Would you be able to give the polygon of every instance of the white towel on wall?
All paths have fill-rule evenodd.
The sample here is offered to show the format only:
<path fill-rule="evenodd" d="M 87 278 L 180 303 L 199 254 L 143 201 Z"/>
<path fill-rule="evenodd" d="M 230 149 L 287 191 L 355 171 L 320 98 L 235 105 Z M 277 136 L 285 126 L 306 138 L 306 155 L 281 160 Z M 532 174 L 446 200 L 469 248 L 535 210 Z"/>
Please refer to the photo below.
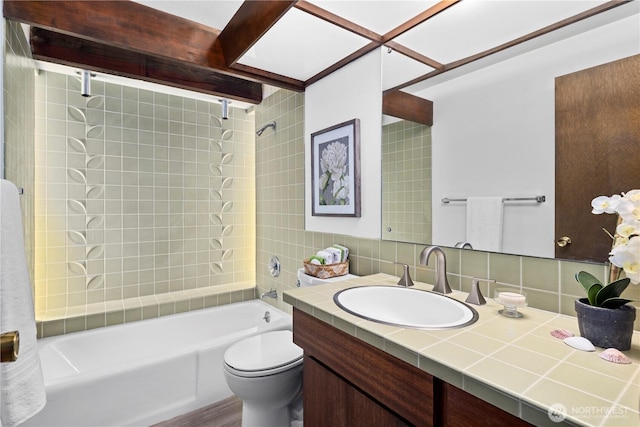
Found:
<path fill-rule="evenodd" d="M 502 197 L 467 197 L 467 208 L 466 240 L 471 244 L 474 249 L 497 252 L 501 251 L 503 231 L 503 201 Z"/>
<path fill-rule="evenodd" d="M 46 403 L 44 383 L 37 347 L 37 336 L 32 292 L 26 260 L 21 212 L 18 191 L 14 184 L 5 180 L 0 180 L 0 333 L 18 330 L 20 335 L 20 345 L 17 361 L 0 364 L 0 426 L 10 427 L 20 424 L 40 411 Z"/>

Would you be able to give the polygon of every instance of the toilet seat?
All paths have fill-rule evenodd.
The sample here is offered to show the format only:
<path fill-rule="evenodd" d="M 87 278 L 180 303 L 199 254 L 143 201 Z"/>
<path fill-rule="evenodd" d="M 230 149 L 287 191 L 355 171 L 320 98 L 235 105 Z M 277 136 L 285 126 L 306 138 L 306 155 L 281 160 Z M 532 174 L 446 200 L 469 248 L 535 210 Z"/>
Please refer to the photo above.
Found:
<path fill-rule="evenodd" d="M 272 375 L 288 370 L 301 364 L 303 360 L 303 350 L 293 343 L 293 336 L 290 330 L 269 332 L 244 339 L 234 344 L 227 349 L 224 355 L 225 369 L 232 374 L 243 377 L 258 377 Z"/>

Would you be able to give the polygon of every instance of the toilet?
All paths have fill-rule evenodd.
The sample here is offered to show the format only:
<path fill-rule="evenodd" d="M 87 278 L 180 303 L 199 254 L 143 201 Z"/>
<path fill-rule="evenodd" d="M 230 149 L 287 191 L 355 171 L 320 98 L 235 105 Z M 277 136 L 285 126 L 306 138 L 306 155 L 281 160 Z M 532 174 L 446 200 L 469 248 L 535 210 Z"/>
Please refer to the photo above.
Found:
<path fill-rule="evenodd" d="M 302 388 L 302 376 L 303 350 L 293 343 L 293 336 L 290 330 L 268 332 L 244 339 L 230 346 L 224 354 L 224 376 L 231 391 L 243 401 L 242 427 L 289 427 L 291 423 L 289 405 L 300 396 Z"/>
<path fill-rule="evenodd" d="M 282 330 L 268 332 L 243 339 L 230 346 L 224 354 L 224 374 L 227 384 L 233 393 L 243 401 L 242 420 L 242 427 L 288 427 L 292 425 L 291 413 L 301 412 L 303 350 L 293 343 L 293 333 L 289 330 Z M 299 269 L 298 278 L 300 287 L 313 286 L 358 277 L 350 274 L 328 279 L 320 279 L 305 274 L 303 269 Z"/>
<path fill-rule="evenodd" d="M 313 286 L 331 283 L 354 278 L 359 277 L 356 275 L 348 274 L 341 276 L 324 279 L 322 279 L 306 274 L 304 268 L 300 268 L 297 275 L 298 279 L 297 287 L 304 287 Z"/>

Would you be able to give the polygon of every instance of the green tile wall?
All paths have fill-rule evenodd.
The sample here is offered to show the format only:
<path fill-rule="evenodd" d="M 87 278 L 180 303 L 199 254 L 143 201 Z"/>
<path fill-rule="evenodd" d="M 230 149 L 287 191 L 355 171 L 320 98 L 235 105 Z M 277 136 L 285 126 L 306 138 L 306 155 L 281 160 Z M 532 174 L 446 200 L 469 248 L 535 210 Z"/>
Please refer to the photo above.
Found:
<path fill-rule="evenodd" d="M 36 310 L 41 318 L 56 312 L 63 316 L 72 308 L 89 306 L 96 307 L 108 302 L 155 296 L 159 303 L 142 307 L 143 318 L 156 316 L 163 301 L 158 296 L 255 280 L 255 213 L 253 116 L 242 109 L 231 108 L 229 120 L 220 120 L 220 104 L 93 79 L 90 97 L 81 97 L 79 76 L 43 71 L 36 77 L 36 258 L 35 262 Z M 173 309 L 182 311 L 177 302 Z"/>
<path fill-rule="evenodd" d="M 432 240 L 431 193 L 431 127 L 404 120 L 382 126 L 382 237 L 387 240 L 410 242 L 427 242 Z"/>
<path fill-rule="evenodd" d="M 35 104 L 34 99 L 35 84 L 34 80 L 35 62 L 31 59 L 30 48 L 20 24 L 10 21 L 5 21 L 5 52 L 3 73 L 4 85 L 4 104 L 5 118 L 4 122 L 5 178 L 24 190 L 24 194 L 20 197 L 25 235 L 25 248 L 28 267 L 32 283 L 35 276 L 34 267 L 35 223 L 34 211 L 35 207 L 34 186 L 35 173 L 34 162 L 35 154 L 34 143 Z"/>

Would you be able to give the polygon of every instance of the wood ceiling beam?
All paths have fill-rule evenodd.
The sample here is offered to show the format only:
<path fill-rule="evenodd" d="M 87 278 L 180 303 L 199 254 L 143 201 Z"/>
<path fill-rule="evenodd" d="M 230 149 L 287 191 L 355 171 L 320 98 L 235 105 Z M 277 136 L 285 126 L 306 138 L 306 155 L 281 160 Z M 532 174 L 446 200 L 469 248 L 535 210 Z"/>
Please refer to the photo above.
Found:
<path fill-rule="evenodd" d="M 429 66 L 434 69 L 442 71 L 446 67 L 442 64 L 413 50 L 406 47 L 394 41 L 389 41 L 384 45 L 412 59 Z"/>
<path fill-rule="evenodd" d="M 231 67 L 295 4 L 296 0 L 271 0 L 267 1 L 261 0 L 245 0 L 236 13 L 218 36 L 218 42 L 223 53 L 226 66 Z"/>
<path fill-rule="evenodd" d="M 32 27 L 30 39 L 33 58 L 103 73 L 138 79 L 222 97 L 254 104 L 259 104 L 262 100 L 262 84 L 219 73 L 209 68 L 193 66 L 185 63 L 143 54 L 38 28 Z"/>
<path fill-rule="evenodd" d="M 316 17 L 353 33 L 372 41 L 362 48 L 310 78 L 305 83 L 305 87 L 315 82 L 361 57 L 384 43 L 385 45 L 410 58 L 427 65 L 437 70 L 443 71 L 446 66 L 436 61 L 397 43 L 391 40 L 395 37 L 436 15 L 461 0 L 444 0 L 433 6 L 416 17 L 410 20 L 383 36 L 321 8 L 305 0 L 300 0 L 296 3 L 295 7 Z"/>
<path fill-rule="evenodd" d="M 297 91 L 302 91 L 304 86 L 299 82 L 266 72 L 257 75 L 234 69 L 227 66 L 221 44 L 218 40 L 220 31 L 128 0 L 81 1 L 69 0 L 4 0 L 3 11 L 5 18 L 20 22 L 69 36 L 103 45 L 103 49 L 110 47 L 120 49 L 131 54 L 142 54 L 157 61 L 164 59 L 176 64 L 180 63 L 188 67 L 194 66 L 255 82 L 264 83 Z M 82 64 L 82 59 L 79 55 L 74 61 Z"/>
<path fill-rule="evenodd" d="M 370 42 L 368 44 L 327 68 L 315 75 L 310 78 L 304 82 L 305 87 L 306 87 L 314 83 L 341 68 L 370 52 L 380 46 L 377 42 Z"/>
<path fill-rule="evenodd" d="M 382 111 L 384 114 L 410 121 L 431 126 L 433 125 L 433 102 L 401 91 L 394 91 L 392 92 L 384 93 Z"/>
<path fill-rule="evenodd" d="M 293 78 L 270 72 L 250 66 L 238 63 L 236 63 L 232 68 L 236 71 L 245 75 L 250 75 L 266 83 L 282 88 L 284 88 L 299 92 L 304 91 L 304 82 Z"/>
<path fill-rule="evenodd" d="M 420 76 L 395 87 L 388 89 L 385 93 L 396 91 L 400 90 L 438 75 L 476 61 L 491 55 L 502 51 L 565 27 L 627 3 L 634 0 L 612 0 L 610 1 L 565 19 L 528 34 L 495 47 L 451 63 L 445 64 L 444 68 L 435 70 L 422 76 Z"/>
<path fill-rule="evenodd" d="M 150 55 L 167 58 L 192 64 L 224 70 L 226 66 L 222 52 L 217 44 L 218 30 L 175 16 L 159 11 L 132 1 L 89 1 L 59 0 L 55 1 L 8 0 L 4 2 L 4 16 L 9 19 L 80 38 Z"/>
<path fill-rule="evenodd" d="M 394 29 L 383 35 L 383 43 L 390 41 L 436 15 L 462 0 L 443 0 L 406 22 L 402 24 Z"/>
<path fill-rule="evenodd" d="M 329 23 L 337 26 L 371 41 L 361 48 L 306 80 L 303 85 L 306 87 L 314 83 L 341 68 L 363 56 L 380 46 L 382 41 L 382 36 L 370 30 L 332 13 L 304 0 L 299 0 L 294 7 L 312 15 Z"/>
<path fill-rule="evenodd" d="M 304 0 L 299 0 L 295 6 L 296 8 L 332 24 L 372 41 L 378 42 L 378 44 L 382 44 L 382 36 L 373 31 L 363 27 L 330 12 Z"/>

